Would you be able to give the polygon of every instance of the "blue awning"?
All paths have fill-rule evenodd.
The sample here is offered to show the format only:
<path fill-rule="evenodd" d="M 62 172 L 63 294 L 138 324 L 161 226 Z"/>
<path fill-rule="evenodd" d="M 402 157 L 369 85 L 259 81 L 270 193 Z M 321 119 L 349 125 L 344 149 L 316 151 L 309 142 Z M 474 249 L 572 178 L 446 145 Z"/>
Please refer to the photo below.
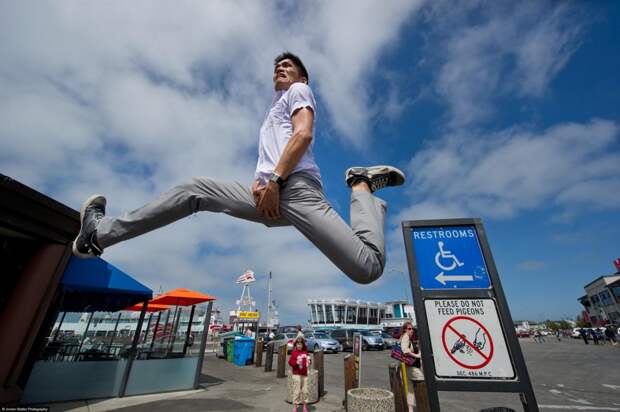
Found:
<path fill-rule="evenodd" d="M 100 258 L 90 259 L 82 259 L 72 256 L 61 281 L 65 294 L 60 310 L 74 312 L 113 311 L 117 311 L 152 298 L 152 290 L 145 286 L 114 266 Z"/>

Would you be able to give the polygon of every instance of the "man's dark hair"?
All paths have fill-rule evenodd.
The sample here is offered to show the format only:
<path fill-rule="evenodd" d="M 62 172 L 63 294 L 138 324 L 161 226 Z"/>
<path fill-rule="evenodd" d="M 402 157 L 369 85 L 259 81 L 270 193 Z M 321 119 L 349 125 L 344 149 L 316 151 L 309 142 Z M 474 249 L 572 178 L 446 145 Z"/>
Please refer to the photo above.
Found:
<path fill-rule="evenodd" d="M 302 76 L 306 78 L 309 83 L 309 76 L 307 71 L 303 63 L 299 57 L 294 54 L 290 52 L 286 51 L 276 57 L 274 61 L 274 65 L 276 65 L 283 60 L 290 59 L 297 67 L 300 71 Z"/>

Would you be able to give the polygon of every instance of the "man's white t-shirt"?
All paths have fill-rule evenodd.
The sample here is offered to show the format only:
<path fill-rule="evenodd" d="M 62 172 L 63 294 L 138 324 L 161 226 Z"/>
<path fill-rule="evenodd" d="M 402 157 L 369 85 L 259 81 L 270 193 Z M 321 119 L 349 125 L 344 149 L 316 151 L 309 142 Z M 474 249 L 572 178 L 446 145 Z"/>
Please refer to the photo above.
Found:
<path fill-rule="evenodd" d="M 290 86 L 287 91 L 277 91 L 260 130 L 258 157 L 255 178 L 265 184 L 279 161 L 285 147 L 293 133 L 292 116 L 298 109 L 308 107 L 312 109 L 316 120 L 316 103 L 312 91 L 309 86 L 304 83 L 296 82 Z M 291 173 L 304 171 L 314 177 L 321 184 L 321 177 L 319 168 L 315 161 L 312 150 L 314 141 L 313 141 Z"/>

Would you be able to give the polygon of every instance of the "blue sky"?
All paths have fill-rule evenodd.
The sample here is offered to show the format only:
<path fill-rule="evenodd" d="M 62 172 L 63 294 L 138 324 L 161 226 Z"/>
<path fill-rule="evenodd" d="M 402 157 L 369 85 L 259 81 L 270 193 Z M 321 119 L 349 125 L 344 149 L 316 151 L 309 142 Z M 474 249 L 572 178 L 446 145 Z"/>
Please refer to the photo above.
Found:
<path fill-rule="evenodd" d="M 320 2 L 297 4 L 293 9 L 285 2 L 165 3 L 133 2 L 131 9 L 107 3 L 85 6 L 77 2 L 3 2 L 0 6 L 0 171 L 75 208 L 93 191 L 107 194 L 111 215 L 137 207 L 161 192 L 195 174 L 252 183 L 260 121 L 273 93 L 270 82 L 273 56 L 287 49 L 299 54 L 307 65 L 318 104 L 315 150 L 329 201 L 348 220 L 349 191 L 343 183 L 344 170 L 352 165 L 393 164 L 408 173 L 405 187 L 379 192 L 390 203 L 386 232 L 388 251 L 387 271 L 379 281 L 369 286 L 355 285 L 293 229 L 272 229 L 222 216 L 202 214 L 107 250 L 104 257 L 154 289 L 186 287 L 213 294 L 224 311 L 230 310 L 240 291 L 233 280 L 250 267 L 259 278 L 253 292 L 263 310 L 266 300 L 266 273 L 273 271 L 275 296 L 286 324 L 308 319 L 307 298 L 344 297 L 383 301 L 403 298 L 409 289 L 402 273 L 407 270 L 400 221 L 431 218 L 476 217 L 482 218 L 514 319 L 540 320 L 576 316 L 584 285 L 598 276 L 614 272 L 612 261 L 619 256 L 620 128 L 619 79 L 620 6 L 614 2 L 502 2 L 394 1 L 383 5 L 372 2 Z"/>

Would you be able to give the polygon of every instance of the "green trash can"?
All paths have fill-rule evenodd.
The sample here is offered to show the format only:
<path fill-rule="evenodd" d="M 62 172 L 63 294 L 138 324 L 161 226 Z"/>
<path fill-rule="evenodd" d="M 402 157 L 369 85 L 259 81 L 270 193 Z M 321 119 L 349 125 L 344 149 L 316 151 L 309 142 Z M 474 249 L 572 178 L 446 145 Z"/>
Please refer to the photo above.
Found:
<path fill-rule="evenodd" d="M 234 346 L 235 339 L 229 339 L 227 342 L 227 350 L 226 357 L 227 361 L 232 362 L 233 362 Z"/>

